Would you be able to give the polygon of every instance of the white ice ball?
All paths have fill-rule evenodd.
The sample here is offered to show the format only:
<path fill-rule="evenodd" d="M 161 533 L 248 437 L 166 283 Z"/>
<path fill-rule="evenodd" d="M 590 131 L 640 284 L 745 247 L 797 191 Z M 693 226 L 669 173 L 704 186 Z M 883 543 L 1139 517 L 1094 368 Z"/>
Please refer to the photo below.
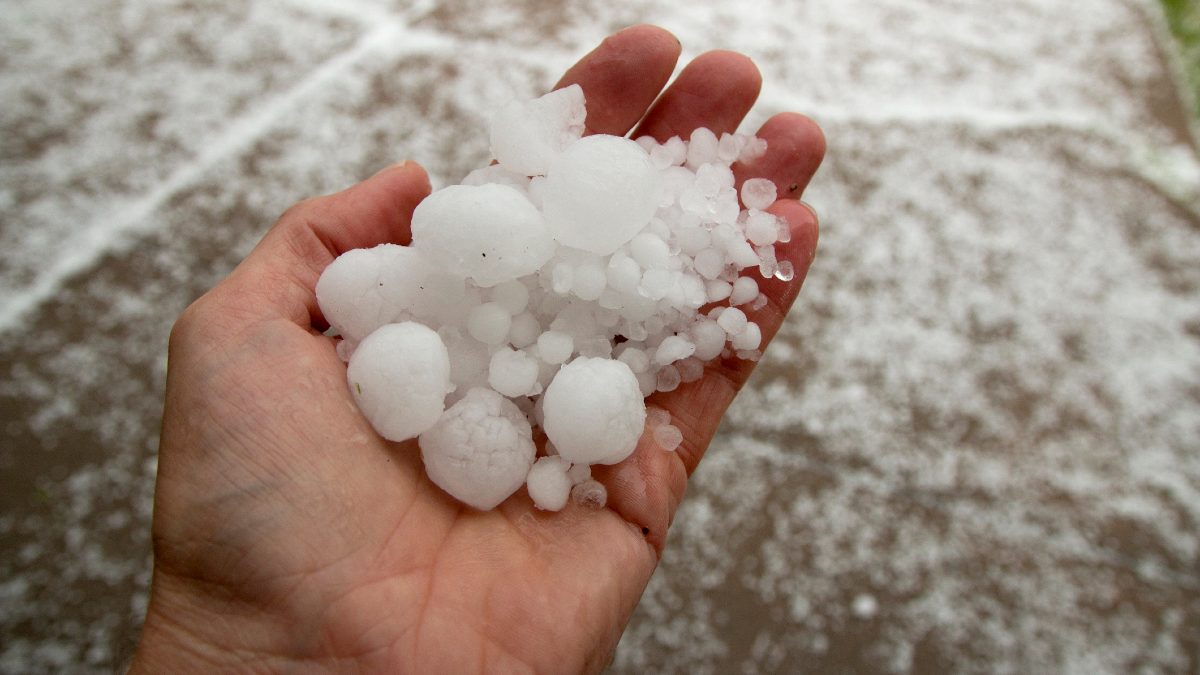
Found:
<path fill-rule="evenodd" d="M 491 356 L 489 367 L 488 380 L 489 385 L 498 392 L 509 397 L 517 397 L 540 393 L 535 388 L 539 372 L 538 360 L 532 357 L 522 350 L 514 350 L 503 346 Z"/>
<path fill-rule="evenodd" d="M 449 408 L 433 427 L 420 436 L 419 442 L 426 471 L 432 481 L 456 499 L 481 510 L 494 508 L 521 487 L 528 474 L 536 453 L 529 422 L 513 402 L 487 388 L 473 388 L 458 402 Z"/>
<path fill-rule="evenodd" d="M 706 302 L 717 302 L 729 298 L 732 293 L 733 288 L 730 283 L 719 280 L 713 280 L 705 283 L 706 297 Z"/>
<path fill-rule="evenodd" d="M 529 299 L 529 290 L 521 281 L 511 280 L 495 285 L 491 291 L 491 301 L 500 305 L 513 315 L 518 315 L 526 309 Z"/>
<path fill-rule="evenodd" d="M 542 333 L 537 340 L 538 349 L 542 360 L 549 364 L 555 365 L 563 363 L 570 357 L 574 350 L 574 342 L 571 334 L 559 331 L 552 330 Z"/>
<path fill-rule="evenodd" d="M 557 240 L 564 245 L 607 256 L 633 238 L 650 221 L 658 205 L 661 175 L 653 166 L 646 152 L 634 141 L 621 137 L 598 134 L 583 138 L 569 146 L 549 167 L 543 197 L 543 206 L 547 221 Z"/>
<path fill-rule="evenodd" d="M 781 222 L 786 223 L 770 213 L 756 210 L 749 212 L 745 224 L 746 237 L 754 246 L 765 246 L 775 243 L 779 238 Z M 775 188 L 772 183 L 772 190 Z"/>
<path fill-rule="evenodd" d="M 524 312 L 513 317 L 508 337 L 509 342 L 516 348 L 525 348 L 535 343 L 541 333 L 541 324 L 533 313 Z"/>
<path fill-rule="evenodd" d="M 600 464 L 616 464 L 632 454 L 642 432 L 646 414 L 644 401 L 635 375 L 625 363 L 612 359 L 579 357 L 561 368 L 543 394 L 544 430 L 563 458 L 572 463 Z"/>
<path fill-rule="evenodd" d="M 735 337 L 743 332 L 746 328 L 748 320 L 745 314 L 742 310 L 730 307 L 725 309 L 719 316 L 717 320 L 718 325 L 731 337 Z"/>
<path fill-rule="evenodd" d="M 689 334 L 696 348 L 694 354 L 700 360 L 707 361 L 715 358 L 720 355 L 724 348 L 728 337 L 723 327 L 716 321 L 709 319 L 699 319 L 690 327 Z"/>
<path fill-rule="evenodd" d="M 604 485 L 595 480 L 589 479 L 575 484 L 571 490 L 571 501 L 580 506 L 591 509 L 599 509 L 604 507 L 607 502 L 607 491 Z"/>
<path fill-rule="evenodd" d="M 686 162 L 689 169 L 697 170 L 705 164 L 717 161 L 719 150 L 719 140 L 712 131 L 701 126 L 692 132 L 688 146 Z"/>
<path fill-rule="evenodd" d="M 445 345 L 437 332 L 412 321 L 383 326 L 365 338 L 351 356 L 347 369 L 348 382 L 360 410 L 380 435 L 389 440 L 401 441 L 416 437 L 434 425 L 443 411 L 445 396 L 451 389 L 449 356 Z"/>
<path fill-rule="evenodd" d="M 617 358 L 627 365 L 635 374 L 644 372 L 650 367 L 650 359 L 644 350 L 635 347 L 631 347 L 623 350 Z"/>
<path fill-rule="evenodd" d="M 660 366 L 667 365 L 691 356 L 696 350 L 695 344 L 684 335 L 672 335 L 663 339 L 655 351 L 653 360 L 654 364 Z"/>
<path fill-rule="evenodd" d="M 706 279 L 713 280 L 720 276 L 725 266 L 725 260 L 720 251 L 713 248 L 705 248 L 698 252 L 694 258 L 694 267 L 696 272 Z"/>
<path fill-rule="evenodd" d="M 325 319 L 343 337 L 352 341 L 360 341 L 380 326 L 423 313 L 428 313 L 426 295 L 439 291 L 426 282 L 440 276 L 416 249 L 392 244 L 383 244 L 369 249 L 355 249 L 345 252 L 325 268 L 316 285 L 316 297 Z"/>
<path fill-rule="evenodd" d="M 753 322 L 748 322 L 744 330 L 739 334 L 731 339 L 731 344 L 735 350 L 741 350 L 745 351 L 758 349 L 760 347 L 762 338 L 760 326 Z"/>
<path fill-rule="evenodd" d="M 759 295 L 759 290 L 757 282 L 751 277 L 743 276 L 736 279 L 733 285 L 731 294 L 729 298 L 730 305 L 740 305 L 748 303 L 754 300 Z"/>
<path fill-rule="evenodd" d="M 519 191 L 507 185 L 487 184 L 477 186 L 455 185 L 433 192 L 415 208 L 412 220 L 413 247 L 443 269 L 471 279 L 481 287 L 490 287 L 537 271 L 554 254 L 554 243 L 540 211 Z"/>
<path fill-rule="evenodd" d="M 527 474 L 527 489 L 536 507 L 542 510 L 559 511 L 565 506 L 570 496 L 573 482 L 568 472 L 571 465 L 559 455 L 539 458 Z"/>
<path fill-rule="evenodd" d="M 467 329 L 471 337 L 485 344 L 493 346 L 499 345 L 505 341 L 511 328 L 512 317 L 503 306 L 495 302 L 488 302 L 471 308 L 467 316 Z"/>
<path fill-rule="evenodd" d="M 451 383 L 459 390 L 465 393 L 469 388 L 486 384 L 490 357 L 489 347 L 456 329 L 449 327 L 438 330 L 450 355 L 450 373 Z"/>
<path fill-rule="evenodd" d="M 776 201 L 777 189 L 774 183 L 768 179 L 762 178 L 751 178 L 744 182 L 741 191 L 741 198 L 747 209 L 754 209 L 760 211 L 764 211 Z"/>

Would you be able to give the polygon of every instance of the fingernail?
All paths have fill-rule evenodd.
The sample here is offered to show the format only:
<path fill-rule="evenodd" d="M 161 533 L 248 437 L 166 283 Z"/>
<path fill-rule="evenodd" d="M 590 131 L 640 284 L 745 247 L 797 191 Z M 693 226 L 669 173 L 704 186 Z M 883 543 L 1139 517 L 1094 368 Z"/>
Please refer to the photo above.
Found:
<path fill-rule="evenodd" d="M 380 170 L 372 177 L 380 175 L 385 173 L 391 171 L 402 168 L 406 166 L 410 163 L 410 160 L 406 160 L 387 166 Z"/>
<path fill-rule="evenodd" d="M 807 209 L 812 215 L 814 220 L 819 223 L 820 222 L 820 218 L 815 208 L 810 204 L 806 202 L 801 200 L 800 205 Z"/>

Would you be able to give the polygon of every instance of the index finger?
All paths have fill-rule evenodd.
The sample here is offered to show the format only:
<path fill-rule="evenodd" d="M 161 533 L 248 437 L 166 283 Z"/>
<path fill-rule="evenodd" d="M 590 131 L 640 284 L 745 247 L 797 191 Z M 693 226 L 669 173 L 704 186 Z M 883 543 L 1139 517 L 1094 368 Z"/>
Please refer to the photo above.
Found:
<path fill-rule="evenodd" d="M 611 35 L 568 70 L 553 88 L 558 89 L 578 83 L 583 90 L 587 108 L 586 133 L 624 136 L 645 114 L 671 76 L 681 51 L 679 40 L 664 29 L 649 25 L 636 25 Z"/>

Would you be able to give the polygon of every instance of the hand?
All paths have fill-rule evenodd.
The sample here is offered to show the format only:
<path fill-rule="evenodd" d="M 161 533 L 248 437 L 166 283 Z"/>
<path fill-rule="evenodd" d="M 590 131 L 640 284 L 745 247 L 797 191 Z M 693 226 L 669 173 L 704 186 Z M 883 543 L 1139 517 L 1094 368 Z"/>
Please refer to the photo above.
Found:
<path fill-rule="evenodd" d="M 390 242 L 408 243 L 410 215 L 431 188 L 421 167 L 405 162 L 340 193 L 303 202 L 285 213 L 251 254 L 227 279 L 184 311 L 172 334 L 153 528 L 155 564 L 151 599 L 134 672 L 354 669 L 388 672 L 599 671 L 605 666 L 658 560 L 675 507 L 727 407 L 755 364 L 738 360 L 711 364 L 702 379 L 649 401 L 669 411 L 686 436 L 680 450 L 666 453 L 645 439 L 632 457 L 615 467 L 596 467 L 595 476 L 609 488 L 608 508 L 595 511 L 573 505 L 556 514 L 537 511 L 523 489 L 491 513 L 474 511 L 446 495 L 424 476 L 416 441 L 398 444 L 383 441 L 357 412 L 316 302 L 313 288 L 322 270 L 342 251 Z M 757 97 L 761 76 L 746 57 L 725 51 L 698 56 L 659 97 L 681 51 L 673 35 L 642 25 L 615 34 L 571 68 L 557 86 L 580 83 L 588 103 L 588 132 L 616 134 L 652 135 L 662 141 L 704 125 L 717 132 L 734 131 Z M 771 210 L 789 221 L 794 237 L 779 252 L 795 264 L 795 279 L 760 283 L 770 302 L 754 316 L 767 340 L 775 333 L 799 289 L 816 247 L 816 216 L 797 200 L 823 156 L 824 140 L 814 123 L 798 114 L 773 116 L 758 133 L 770 143 L 766 157 L 736 169 L 737 178 L 770 177 L 784 197 Z"/>

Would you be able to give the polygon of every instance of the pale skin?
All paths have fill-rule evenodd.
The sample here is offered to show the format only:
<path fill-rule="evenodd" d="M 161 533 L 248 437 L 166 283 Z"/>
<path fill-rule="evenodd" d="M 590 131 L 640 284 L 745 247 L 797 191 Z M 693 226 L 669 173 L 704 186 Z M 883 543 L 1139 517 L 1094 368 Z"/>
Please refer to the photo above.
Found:
<path fill-rule="evenodd" d="M 755 365 L 733 359 L 710 365 L 703 379 L 648 401 L 669 411 L 685 436 L 678 452 L 663 452 L 646 436 L 632 457 L 615 467 L 598 467 L 594 474 L 610 490 L 607 508 L 594 510 L 571 504 L 558 514 L 536 510 L 523 489 L 490 513 L 463 506 L 431 483 L 423 472 L 416 442 L 390 443 L 380 438 L 357 411 L 313 293 L 319 274 L 340 252 L 387 242 L 408 243 L 411 211 L 431 189 L 423 169 L 411 161 L 387 169 L 343 192 L 302 202 L 286 212 L 233 274 L 183 312 L 172 333 L 153 527 L 155 561 L 151 600 L 131 672 L 598 672 L 605 667 L 660 557 L 674 512 L 727 407 Z M 698 56 L 667 86 L 681 49 L 676 39 L 662 29 L 638 25 L 613 35 L 569 70 L 555 88 L 578 82 L 588 101 L 588 133 L 650 135 L 662 140 L 702 127 L 734 132 L 756 98 L 762 80 L 749 58 L 728 51 Z M 769 305 L 751 315 L 769 341 L 798 293 L 816 248 L 817 218 L 799 199 L 824 155 L 824 140 L 816 124 L 801 115 L 785 113 L 773 117 L 757 132 L 770 143 L 766 157 L 735 169 L 739 180 L 761 176 L 775 181 L 781 198 L 771 210 L 789 221 L 793 237 L 779 252 L 796 266 L 792 282 L 762 281 Z"/>

